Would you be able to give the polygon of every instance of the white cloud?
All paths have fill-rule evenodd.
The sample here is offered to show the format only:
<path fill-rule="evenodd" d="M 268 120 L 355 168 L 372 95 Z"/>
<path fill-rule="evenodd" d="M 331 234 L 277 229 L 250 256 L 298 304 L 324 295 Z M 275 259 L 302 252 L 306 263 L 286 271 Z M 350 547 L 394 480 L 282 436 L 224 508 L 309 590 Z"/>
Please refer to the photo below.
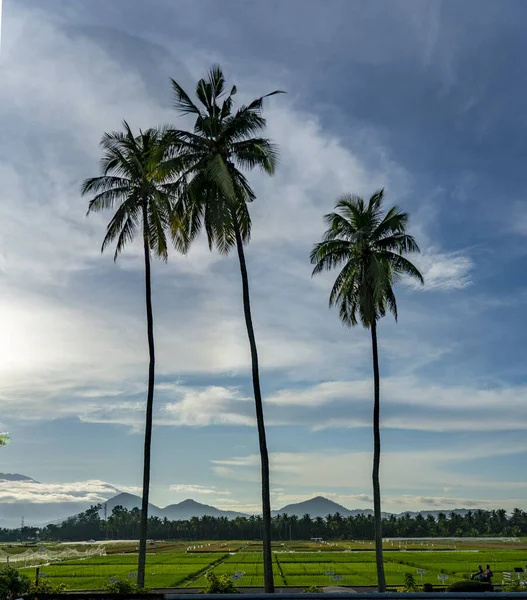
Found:
<path fill-rule="evenodd" d="M 43 18 L 23 10 L 15 11 L 9 40 L 4 45 L 0 121 L 32 133 L 31 147 L 17 134 L 8 155 L 0 154 L 0 170 L 4 200 L 0 209 L 0 331 L 0 409 L 2 420 L 78 418 L 84 422 L 122 424 L 140 432 L 143 426 L 146 367 L 142 271 L 137 246 L 114 267 L 110 257 L 98 256 L 107 215 L 85 220 L 85 202 L 77 193 L 80 180 L 96 173 L 99 136 L 125 117 L 136 127 L 175 119 L 168 106 L 170 67 L 166 69 L 167 89 L 152 91 L 135 65 L 127 67 L 87 37 L 72 38 Z M 348 395 L 366 407 L 370 402 L 370 344 L 363 332 L 342 328 L 336 315 L 326 310 L 329 279 L 311 280 L 308 252 L 323 230 L 322 218 L 340 193 L 351 191 L 366 195 L 385 184 L 394 203 L 411 190 L 411 178 L 375 141 L 368 147 L 369 134 L 353 129 L 370 161 L 346 147 L 338 137 L 325 131 L 317 117 L 296 107 L 289 97 L 274 97 L 267 106 L 269 133 L 281 147 L 281 166 L 274 178 L 253 175 L 258 198 L 253 207 L 253 241 L 247 252 L 251 278 L 255 324 L 263 375 L 286 374 L 283 388 L 266 400 L 267 423 L 315 426 L 369 425 L 369 417 L 346 414 L 309 414 L 301 407 L 343 406 Z M 193 373 L 249 375 L 250 359 L 242 311 L 239 275 L 235 257 L 225 259 L 207 253 L 203 241 L 186 257 L 174 256 L 167 266 L 154 265 L 154 295 L 158 374 L 177 382 Z M 250 393 L 230 386 L 157 385 L 157 426 L 254 425 L 254 408 Z M 388 361 L 404 360 L 407 370 L 438 360 L 447 349 L 408 325 L 380 341 Z M 432 251 L 424 254 L 423 268 L 430 288 L 459 287 L 468 282 L 471 265 L 467 257 Z M 423 428 L 486 427 L 489 421 L 445 412 L 440 418 L 416 411 L 409 419 L 386 415 L 385 426 Z M 406 390 L 415 401 L 432 390 L 433 404 L 439 407 L 451 390 L 422 381 L 401 383 L 383 380 L 383 402 L 407 405 Z M 287 383 L 315 379 L 329 381 L 302 392 L 290 391 Z M 243 87 L 249 96 L 267 89 L 267 83 L 253 80 Z M 480 402 L 486 398 L 470 389 L 455 392 L 458 399 L 466 392 Z M 504 429 L 515 419 L 505 414 L 496 421 Z M 350 394 L 343 378 L 355 378 Z M 384 390 L 395 390 L 394 400 Z"/>
<path fill-rule="evenodd" d="M 175 75 L 166 64 L 166 86 L 155 99 L 135 64 L 125 69 L 122 63 L 85 36 L 73 38 L 39 14 L 20 9 L 11 14 L 10 35 L 4 40 L 2 87 L 0 97 L 2 123 L 17 123 L 17 134 L 8 156 L 0 154 L 0 172 L 3 188 L 0 265 L 2 281 L 1 313 L 4 347 L 0 347 L 4 403 L 9 407 L 36 405 L 35 419 L 43 413 L 38 409 L 42 396 L 52 397 L 56 416 L 78 413 L 88 420 L 95 404 L 78 401 L 66 406 L 77 388 L 91 387 L 95 393 L 125 396 L 134 381 L 144 381 L 146 352 L 140 263 L 136 245 L 113 267 L 110 256 L 98 256 L 107 215 L 85 220 L 86 202 L 78 196 L 80 180 L 97 172 L 98 142 L 103 131 L 119 127 L 123 116 L 135 127 L 174 120 L 175 114 L 168 108 L 168 75 Z M 296 306 L 311 286 L 307 250 L 322 229 L 321 217 L 342 190 L 366 191 L 385 182 L 402 180 L 397 166 L 382 158 L 373 170 L 324 130 L 313 115 L 298 112 L 287 98 L 275 98 L 269 105 L 269 133 L 282 148 L 282 167 L 274 179 L 255 175 L 254 182 L 260 197 L 253 207 L 253 251 L 248 249 L 248 260 L 255 273 L 262 268 L 258 256 L 265 258 L 264 277 L 274 277 L 272 302 L 267 307 L 255 298 L 255 320 L 263 369 L 310 368 L 321 363 L 329 348 L 335 348 L 335 340 L 320 341 L 305 328 L 308 321 L 329 333 L 339 325 L 327 328 L 328 317 L 321 301 L 318 315 L 302 316 Z M 241 305 L 239 276 L 235 256 L 226 264 L 230 277 L 213 272 L 215 265 L 226 260 L 206 252 L 203 241 L 185 258 L 175 255 L 167 267 L 154 266 L 154 282 L 159 374 L 176 374 L 194 372 L 248 372 L 250 361 Z M 305 256 L 301 260 L 290 251 L 301 239 Z M 272 275 L 283 253 L 291 257 Z M 32 133 L 32 146 L 23 143 L 25 130 Z M 289 223 L 299 217 L 303 225 L 290 230 Z M 254 283 L 255 297 L 262 293 L 262 283 Z M 32 215 L 29 234 L 27 214 Z M 281 285 L 289 277 L 289 286 Z"/>
<path fill-rule="evenodd" d="M 254 418 L 246 413 L 252 409 L 251 399 L 240 395 L 238 391 L 217 386 L 213 386 L 202 390 L 188 390 L 180 402 L 165 404 L 164 411 L 173 424 L 192 426 L 223 425 L 250 425 L 254 424 Z"/>
<path fill-rule="evenodd" d="M 193 484 L 174 484 L 169 487 L 169 491 L 187 494 L 198 494 L 209 495 L 224 496 L 228 496 L 232 493 L 227 490 L 220 490 L 213 486 L 205 486 Z"/>
<path fill-rule="evenodd" d="M 105 482 L 95 480 L 90 481 L 55 484 L 47 484 L 24 481 L 0 481 L 0 503 L 8 504 L 23 503 L 39 504 L 62 503 L 78 503 L 83 502 L 96 504 L 104 501 L 118 492 L 117 488 Z"/>
<path fill-rule="evenodd" d="M 493 481 L 487 473 L 479 473 L 469 467 L 459 468 L 458 464 L 481 458 L 512 455 L 527 451 L 527 445 L 489 443 L 476 445 L 454 445 L 436 450 L 418 449 L 411 451 L 384 451 L 381 460 L 381 477 L 385 510 L 404 510 L 401 505 L 412 510 L 441 506 L 442 499 L 446 506 L 468 507 L 476 505 L 494 507 L 502 505 L 507 508 L 526 505 L 524 499 L 514 499 L 511 493 L 515 490 L 525 490 L 527 485 L 521 477 Z M 309 499 L 316 495 L 326 496 L 350 508 L 350 504 L 360 502 L 369 506 L 371 502 L 371 452 L 352 452 L 344 450 L 323 451 L 315 452 L 277 452 L 270 455 L 272 489 L 281 491 L 273 494 L 273 506 L 276 510 L 285 504 Z M 258 482 L 259 478 L 258 466 L 259 455 L 249 455 L 211 461 L 215 474 L 229 481 Z M 460 495 L 444 495 L 443 488 L 457 489 Z M 401 490 L 420 490 L 419 494 L 407 494 Z"/>
<path fill-rule="evenodd" d="M 382 380 L 382 426 L 391 428 L 435 431 L 456 430 L 492 431 L 521 429 L 521 423 L 527 415 L 524 399 L 527 392 L 525 386 L 509 387 L 481 388 L 458 385 L 444 385 L 421 380 L 415 377 L 398 378 L 389 377 Z M 371 379 L 353 381 L 338 381 L 326 382 L 305 388 L 280 390 L 267 398 L 267 403 L 279 407 L 290 408 L 283 418 L 302 422 L 315 428 L 371 426 L 370 406 L 372 402 L 373 386 Z"/>
<path fill-rule="evenodd" d="M 430 248 L 417 255 L 411 255 L 410 259 L 420 271 L 424 278 L 425 282 L 424 287 L 416 281 L 412 279 L 405 279 L 404 282 L 408 285 L 416 289 L 422 289 L 427 291 L 460 289 L 464 289 L 472 283 L 471 274 L 474 268 L 474 263 L 470 257 L 460 252 L 456 252 L 446 253 L 438 251 L 434 248 Z"/>

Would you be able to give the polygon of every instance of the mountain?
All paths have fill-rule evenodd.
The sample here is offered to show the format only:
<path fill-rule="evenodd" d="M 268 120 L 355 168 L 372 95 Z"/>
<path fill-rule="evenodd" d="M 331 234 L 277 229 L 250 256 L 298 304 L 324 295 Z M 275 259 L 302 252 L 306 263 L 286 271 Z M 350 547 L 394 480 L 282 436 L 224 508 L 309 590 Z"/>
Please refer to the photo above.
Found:
<path fill-rule="evenodd" d="M 325 518 L 329 514 L 339 513 L 343 516 L 354 516 L 357 514 L 374 514 L 370 509 L 362 510 L 351 510 L 331 500 L 320 496 L 318 496 L 309 500 L 284 506 L 282 509 L 272 512 L 273 516 L 284 513 L 291 516 L 301 517 L 308 513 L 312 518 L 321 517 Z"/>
<path fill-rule="evenodd" d="M 244 514 L 231 511 L 225 511 L 212 506 L 199 503 L 191 499 L 188 499 L 178 503 L 162 508 L 149 503 L 149 515 L 170 520 L 187 520 L 193 517 L 200 517 L 207 516 L 233 518 L 240 516 L 249 516 Z M 141 507 L 141 497 L 127 493 L 121 493 L 109 499 L 106 504 L 107 512 L 109 516 L 115 506 L 122 506 L 128 510 Z"/>
<path fill-rule="evenodd" d="M 114 507 L 121 506 L 129 511 L 135 508 L 141 509 L 142 500 L 139 496 L 123 492 L 106 500 L 106 507 L 107 515 L 110 515 Z M 155 516 L 162 517 L 162 510 L 155 505 L 149 503 L 149 516 Z M 101 508 L 101 518 L 105 509 Z"/>
<path fill-rule="evenodd" d="M 302 517 L 303 515 L 308 514 L 313 518 L 320 517 L 324 518 L 329 514 L 333 515 L 337 512 L 344 516 L 373 515 L 373 510 L 369 509 L 357 509 L 351 510 L 333 501 L 318 495 L 316 498 L 305 501 L 288 505 L 277 511 L 272 511 L 272 515 L 286 514 L 292 516 Z M 425 518 L 429 515 L 433 515 L 436 519 L 439 513 L 443 513 L 448 514 L 452 512 L 464 516 L 468 511 L 468 509 L 436 509 L 410 512 L 406 511 L 395 515 L 397 516 L 409 514 L 412 518 L 420 514 Z M 388 517 L 392 514 L 383 512 L 382 517 Z"/>
<path fill-rule="evenodd" d="M 215 507 L 199 503 L 191 499 L 187 499 L 179 503 L 170 505 L 161 510 L 163 516 L 170 520 L 187 520 L 194 516 L 199 517 L 205 516 L 220 517 L 225 517 L 231 519 L 238 517 L 246 517 L 249 515 L 232 511 L 221 510 Z"/>
<path fill-rule="evenodd" d="M 5 481 L 25 481 L 29 482 L 38 483 L 37 481 L 27 476 L 20 474 L 4 473 L 0 473 L 0 482 Z"/>

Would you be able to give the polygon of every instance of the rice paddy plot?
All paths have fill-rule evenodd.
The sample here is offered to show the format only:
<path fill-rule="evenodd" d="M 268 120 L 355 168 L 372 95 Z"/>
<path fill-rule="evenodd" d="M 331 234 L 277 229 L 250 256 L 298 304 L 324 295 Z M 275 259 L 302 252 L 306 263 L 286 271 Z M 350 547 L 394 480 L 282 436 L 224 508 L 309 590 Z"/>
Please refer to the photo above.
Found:
<path fill-rule="evenodd" d="M 137 570 L 137 555 L 113 555 L 80 561 L 70 561 L 52 564 L 41 569 L 40 574 L 50 580 L 55 584 L 64 583 L 69 590 L 94 589 L 101 589 L 113 578 L 125 579 L 132 576 Z M 218 553 L 191 555 L 183 553 L 177 553 L 171 554 L 163 553 L 159 555 L 148 554 L 147 559 L 145 578 L 146 586 L 152 588 L 175 587 L 186 583 L 189 579 L 198 577 L 200 573 L 211 565 L 220 561 L 226 556 Z M 32 568 L 20 569 L 33 579 L 36 575 L 36 569 Z"/>
<path fill-rule="evenodd" d="M 231 556 L 213 569 L 215 576 L 227 575 L 233 577 L 236 573 L 240 574 L 239 579 L 233 580 L 235 587 L 260 587 L 264 585 L 263 568 L 263 557 L 262 553 L 247 553 L 246 555 L 238 554 Z M 279 585 L 285 585 L 281 575 L 280 569 L 275 558 L 273 558 L 273 574 L 275 579 L 275 583 Z M 196 581 L 189 585 L 189 587 L 204 587 L 207 579 L 203 576 Z"/>
<path fill-rule="evenodd" d="M 370 562 L 375 563 L 375 552 L 325 552 L 323 553 L 303 552 L 297 553 L 285 553 L 275 554 L 280 563 L 329 563 Z"/>
<path fill-rule="evenodd" d="M 201 588 L 206 585 L 205 572 L 211 568 L 217 576 L 225 574 L 231 577 L 237 573 L 244 573 L 233 583 L 238 587 L 263 587 L 263 555 L 261 551 L 250 551 L 246 548 L 234 554 L 226 552 L 195 553 L 182 551 L 151 553 L 147 554 L 146 585 L 150 588 L 163 588 L 178 587 Z M 437 575 L 448 575 L 447 584 L 460 580 L 476 570 L 478 564 L 490 564 L 495 574 L 494 581 L 500 584 L 502 571 L 513 572 L 515 567 L 527 567 L 527 550 L 509 550 L 486 549 L 473 552 L 459 551 L 399 551 L 387 550 L 384 554 L 387 583 L 391 586 L 404 584 L 404 573 L 412 573 L 418 583 L 441 584 Z M 306 587 L 312 585 L 375 586 L 376 582 L 375 553 L 369 551 L 273 552 L 273 569 L 276 586 Z M 74 559 L 41 567 L 41 572 L 55 583 L 65 583 L 70 590 L 93 589 L 102 589 L 111 577 L 126 578 L 137 571 L 137 554 L 113 554 L 82 560 Z M 34 579 L 35 568 L 21 569 Z M 421 578 L 418 570 L 426 570 Z"/>

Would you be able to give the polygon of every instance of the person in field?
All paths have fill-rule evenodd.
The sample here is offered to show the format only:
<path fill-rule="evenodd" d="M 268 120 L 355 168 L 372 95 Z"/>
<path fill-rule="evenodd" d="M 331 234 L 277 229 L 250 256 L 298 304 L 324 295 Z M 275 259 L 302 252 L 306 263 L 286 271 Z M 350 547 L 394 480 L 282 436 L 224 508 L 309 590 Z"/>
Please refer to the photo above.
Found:
<path fill-rule="evenodd" d="M 482 581 L 482 577 L 486 574 L 484 573 L 482 565 L 478 565 L 477 569 L 479 570 L 475 573 L 471 574 L 471 580 L 473 580 Z"/>
<path fill-rule="evenodd" d="M 491 583 L 493 575 L 493 573 L 489 564 L 486 564 L 486 569 L 480 581 L 488 582 Z"/>

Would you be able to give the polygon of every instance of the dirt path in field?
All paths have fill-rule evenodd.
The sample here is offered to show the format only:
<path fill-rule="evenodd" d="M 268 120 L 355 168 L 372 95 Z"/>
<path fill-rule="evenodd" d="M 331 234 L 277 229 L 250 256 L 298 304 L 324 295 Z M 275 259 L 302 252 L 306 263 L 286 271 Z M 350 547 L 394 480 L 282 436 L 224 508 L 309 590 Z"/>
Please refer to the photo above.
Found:
<path fill-rule="evenodd" d="M 200 572 L 188 582 L 185 584 L 184 588 L 187 588 L 204 576 L 209 572 L 213 570 L 217 567 L 222 564 L 232 556 L 246 549 L 249 544 L 240 548 L 233 553 L 227 553 L 225 557 L 219 561 L 212 564 L 208 566 Z"/>

